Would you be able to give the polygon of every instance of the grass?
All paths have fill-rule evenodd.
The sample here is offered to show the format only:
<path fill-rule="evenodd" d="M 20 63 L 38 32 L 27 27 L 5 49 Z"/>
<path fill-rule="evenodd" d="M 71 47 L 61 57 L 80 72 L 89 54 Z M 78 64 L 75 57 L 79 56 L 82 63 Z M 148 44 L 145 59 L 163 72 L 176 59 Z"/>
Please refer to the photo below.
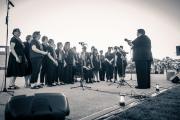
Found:
<path fill-rule="evenodd" d="M 155 97 L 151 98 L 148 99 L 141 104 L 138 105 L 134 107 L 116 115 L 109 118 L 107 119 L 110 120 L 180 120 L 180 86 L 179 86 L 175 88 L 174 88 L 163 93 Z"/>

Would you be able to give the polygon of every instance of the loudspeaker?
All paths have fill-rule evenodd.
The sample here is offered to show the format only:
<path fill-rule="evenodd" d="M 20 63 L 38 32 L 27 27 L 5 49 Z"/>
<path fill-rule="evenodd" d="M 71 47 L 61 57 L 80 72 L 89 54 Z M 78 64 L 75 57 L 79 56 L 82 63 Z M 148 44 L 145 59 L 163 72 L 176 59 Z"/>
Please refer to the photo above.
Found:
<path fill-rule="evenodd" d="M 40 93 L 32 96 L 21 95 L 12 97 L 5 107 L 5 120 L 64 120 L 66 116 L 68 116 L 70 112 L 68 101 L 66 97 L 62 94 L 58 93 Z"/>
<path fill-rule="evenodd" d="M 177 75 L 171 78 L 172 83 L 180 83 L 180 79 Z"/>
<path fill-rule="evenodd" d="M 180 46 L 176 46 L 176 55 L 179 56 L 180 56 Z"/>

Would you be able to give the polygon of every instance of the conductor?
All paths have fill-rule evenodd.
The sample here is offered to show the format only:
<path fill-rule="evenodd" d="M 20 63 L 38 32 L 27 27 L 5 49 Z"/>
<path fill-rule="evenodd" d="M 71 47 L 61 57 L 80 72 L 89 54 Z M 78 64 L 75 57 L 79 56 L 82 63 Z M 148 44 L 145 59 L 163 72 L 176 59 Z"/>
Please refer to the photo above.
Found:
<path fill-rule="evenodd" d="M 137 84 L 136 88 L 141 89 L 145 89 L 150 88 L 150 77 L 151 63 L 153 59 L 152 57 L 151 46 L 151 42 L 150 38 L 146 35 L 145 34 L 145 30 L 143 29 L 138 29 L 137 32 L 137 37 L 136 39 L 132 41 L 125 39 L 125 42 L 126 40 L 131 47 L 132 45 L 133 55 L 133 61 L 135 62 L 137 78 Z"/>

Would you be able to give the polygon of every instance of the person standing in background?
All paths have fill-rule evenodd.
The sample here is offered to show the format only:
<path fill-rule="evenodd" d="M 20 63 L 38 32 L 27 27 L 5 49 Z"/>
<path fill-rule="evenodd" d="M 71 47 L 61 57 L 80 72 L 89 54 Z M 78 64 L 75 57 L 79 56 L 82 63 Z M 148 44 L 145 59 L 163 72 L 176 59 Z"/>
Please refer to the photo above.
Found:
<path fill-rule="evenodd" d="M 26 42 L 24 42 L 25 47 L 24 50 L 25 55 L 27 59 L 28 65 L 27 73 L 30 75 L 25 76 L 25 86 L 27 89 L 30 85 L 30 80 L 32 72 L 32 66 L 30 58 L 30 43 L 32 39 L 32 36 L 31 35 L 27 35 L 26 38 Z"/>
<path fill-rule="evenodd" d="M 112 82 L 113 74 L 113 66 L 114 56 L 111 52 L 112 47 L 108 47 L 108 51 L 105 53 L 105 57 L 106 69 L 106 75 L 107 81 L 108 81 Z"/>
<path fill-rule="evenodd" d="M 105 56 L 103 54 L 103 50 L 100 50 L 99 60 L 100 59 L 99 63 L 100 65 L 99 64 L 100 67 L 99 72 L 99 76 L 101 81 L 105 81 Z"/>
<path fill-rule="evenodd" d="M 40 72 L 40 85 L 43 86 L 46 84 L 46 76 L 47 72 L 46 74 L 47 70 L 47 62 L 48 56 L 46 55 L 44 56 L 43 56 L 41 69 Z M 43 36 L 42 39 L 42 47 L 44 52 L 47 52 L 48 50 L 49 45 L 48 44 L 48 37 L 47 36 Z"/>
<path fill-rule="evenodd" d="M 21 77 L 29 75 L 31 75 L 27 72 L 28 68 L 28 64 L 26 56 L 24 51 L 25 47 L 21 39 L 19 38 L 21 34 L 21 32 L 19 28 L 15 28 L 13 31 L 13 36 L 10 41 L 10 49 L 11 49 L 8 62 L 7 71 L 6 75 L 7 77 L 11 77 L 10 82 L 8 89 L 18 89 L 19 87 L 15 85 L 16 76 L 17 77 Z"/>
<path fill-rule="evenodd" d="M 43 56 L 48 54 L 48 52 L 44 52 L 43 49 L 42 45 L 40 44 L 39 40 L 41 36 L 39 31 L 35 31 L 32 36 L 33 36 L 33 40 L 31 41 L 30 48 L 30 57 L 32 65 L 32 73 L 30 81 L 31 87 L 29 88 L 33 89 L 37 89 L 42 87 L 42 86 L 37 84 L 38 80 L 38 77 L 40 70 L 43 57 Z"/>
<path fill-rule="evenodd" d="M 49 39 L 48 44 L 49 42 L 49 46 L 47 50 L 49 54 L 48 53 L 48 58 L 46 62 L 47 66 L 46 73 L 47 86 L 49 87 L 58 85 L 58 81 L 57 77 L 58 77 L 57 73 L 57 69 L 58 65 L 57 58 L 55 51 L 54 41 L 53 39 Z"/>
<path fill-rule="evenodd" d="M 71 48 L 70 50 L 70 42 L 66 42 L 64 46 L 65 57 L 64 58 L 64 73 L 63 71 L 64 75 L 63 73 L 64 77 L 64 82 L 68 84 L 73 84 L 74 83 L 73 76 L 74 78 L 73 73 L 73 52 Z"/>
<path fill-rule="evenodd" d="M 57 45 L 57 49 L 55 51 L 57 56 L 58 66 L 57 70 L 58 68 L 57 72 L 58 70 L 58 78 L 61 85 L 64 85 L 63 73 L 64 71 L 63 72 L 64 64 L 64 55 L 63 46 L 62 42 L 58 42 Z"/>

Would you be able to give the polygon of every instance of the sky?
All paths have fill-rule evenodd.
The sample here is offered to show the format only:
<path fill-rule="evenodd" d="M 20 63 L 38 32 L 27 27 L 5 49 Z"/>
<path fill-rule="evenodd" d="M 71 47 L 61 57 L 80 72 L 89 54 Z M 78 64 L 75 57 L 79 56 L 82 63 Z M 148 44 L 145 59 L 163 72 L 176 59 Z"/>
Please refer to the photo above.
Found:
<path fill-rule="evenodd" d="M 32 33 L 37 30 L 41 32 L 41 36 L 46 35 L 50 38 L 54 39 L 56 44 L 58 42 L 63 42 L 70 41 L 72 47 L 76 46 L 78 51 L 81 51 L 81 45 L 77 44 L 80 42 L 84 42 L 87 43 L 88 50 L 90 50 L 91 46 L 95 46 L 99 50 L 103 49 L 106 53 L 108 46 L 118 46 L 123 45 L 125 50 L 130 53 L 130 48 L 124 40 L 125 37 L 132 40 L 136 38 L 136 31 L 140 28 L 144 28 L 147 34 L 151 40 L 153 57 L 161 59 L 167 56 L 174 58 L 179 58 L 179 56 L 176 56 L 176 46 L 180 44 L 180 14 L 178 13 L 180 10 L 180 0 L 10 0 L 14 3 L 15 7 L 11 7 L 9 13 L 9 40 L 12 36 L 12 32 L 13 28 L 20 28 L 22 32 L 21 39 L 25 42 L 25 36 Z M 5 20 L 7 7 L 6 4 L 6 0 L 0 0 L 0 45 L 5 45 L 6 37 L 6 27 Z M 128 59 L 130 59 L 132 55 L 128 54 Z"/>

